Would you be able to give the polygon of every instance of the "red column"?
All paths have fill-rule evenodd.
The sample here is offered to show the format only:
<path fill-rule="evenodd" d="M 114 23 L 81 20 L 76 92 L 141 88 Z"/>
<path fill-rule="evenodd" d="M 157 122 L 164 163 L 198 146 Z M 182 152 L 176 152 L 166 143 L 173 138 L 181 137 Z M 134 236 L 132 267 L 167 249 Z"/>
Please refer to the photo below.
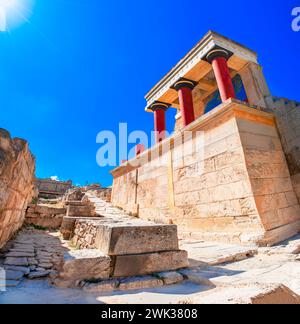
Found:
<path fill-rule="evenodd" d="M 165 110 L 161 109 L 156 109 L 154 112 L 154 128 L 156 140 L 156 144 L 157 143 L 165 139 L 166 124 L 165 115 Z"/>
<path fill-rule="evenodd" d="M 166 124 L 165 113 L 169 107 L 171 105 L 164 103 L 160 102 L 156 102 L 151 105 L 150 109 L 153 111 L 154 115 L 154 125 L 155 137 L 156 143 L 158 143 L 164 140 L 166 136 Z"/>
<path fill-rule="evenodd" d="M 212 65 L 216 79 L 218 87 L 222 101 L 223 102 L 230 98 L 235 98 L 235 92 L 227 62 L 229 55 L 225 50 L 216 50 L 208 54 L 207 58 L 208 60 Z"/>
<path fill-rule="evenodd" d="M 184 127 L 188 125 L 194 121 L 195 119 L 193 102 L 193 98 L 192 91 L 194 88 L 196 84 L 195 82 L 190 80 L 184 79 L 180 79 L 174 86 L 175 90 L 179 91 L 178 92 L 180 107 Z"/>

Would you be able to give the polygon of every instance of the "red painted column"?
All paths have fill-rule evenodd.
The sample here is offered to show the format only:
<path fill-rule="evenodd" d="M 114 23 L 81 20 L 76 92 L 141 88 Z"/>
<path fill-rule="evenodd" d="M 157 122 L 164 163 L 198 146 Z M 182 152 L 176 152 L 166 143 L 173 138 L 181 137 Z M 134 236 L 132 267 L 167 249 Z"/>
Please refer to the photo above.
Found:
<path fill-rule="evenodd" d="M 155 137 L 156 143 L 158 143 L 162 141 L 166 138 L 166 122 L 165 113 L 169 106 L 168 104 L 159 102 L 156 102 L 149 108 L 153 111 L 154 115 L 154 125 Z"/>
<path fill-rule="evenodd" d="M 195 82 L 190 80 L 185 79 L 181 79 L 174 85 L 174 89 L 178 91 L 178 94 L 180 106 L 180 110 L 182 115 L 183 125 L 184 127 L 188 125 L 194 121 L 195 119 L 193 102 L 193 98 L 192 91 L 194 88 L 196 84 Z"/>
<path fill-rule="evenodd" d="M 156 140 L 156 144 L 157 143 L 164 140 L 165 138 L 166 125 L 165 114 L 165 110 L 161 109 L 158 109 L 154 111 L 154 128 Z"/>
<path fill-rule="evenodd" d="M 230 98 L 235 98 L 235 92 L 227 62 L 229 55 L 228 51 L 222 50 L 215 50 L 208 54 L 207 58 L 208 60 L 212 65 L 216 79 L 221 98 L 222 102 L 226 101 Z"/>

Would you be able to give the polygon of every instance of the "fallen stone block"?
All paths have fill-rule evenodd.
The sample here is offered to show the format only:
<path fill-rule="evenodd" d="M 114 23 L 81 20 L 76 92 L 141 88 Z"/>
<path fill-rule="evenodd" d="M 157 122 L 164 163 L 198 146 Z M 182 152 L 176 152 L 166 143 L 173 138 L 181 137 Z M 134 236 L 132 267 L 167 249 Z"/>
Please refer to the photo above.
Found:
<path fill-rule="evenodd" d="M 142 226 L 136 225 L 127 226 L 123 224 L 99 224 L 97 227 L 97 232 L 95 242 L 95 247 L 108 255 L 120 255 L 137 254 L 155 252 L 179 250 L 178 246 L 177 225 L 154 225 Z"/>
<path fill-rule="evenodd" d="M 103 279 L 107 279 L 110 277 L 111 267 L 111 258 L 108 256 L 97 250 L 80 250 L 68 252 L 64 256 L 64 260 L 59 275 L 59 279 L 67 281 L 75 285 L 75 282 L 81 280 Z"/>
<path fill-rule="evenodd" d="M 150 276 L 143 276 L 141 277 L 127 278 L 120 281 L 119 290 L 134 290 L 147 289 L 159 287 L 163 286 L 163 281 L 160 279 Z"/>
<path fill-rule="evenodd" d="M 113 277 L 128 277 L 133 276 L 150 274 L 154 273 L 180 269 L 188 267 L 188 257 L 186 251 L 179 250 L 177 251 L 173 251 L 152 253 L 133 255 L 124 255 L 115 257 L 114 266 Z"/>

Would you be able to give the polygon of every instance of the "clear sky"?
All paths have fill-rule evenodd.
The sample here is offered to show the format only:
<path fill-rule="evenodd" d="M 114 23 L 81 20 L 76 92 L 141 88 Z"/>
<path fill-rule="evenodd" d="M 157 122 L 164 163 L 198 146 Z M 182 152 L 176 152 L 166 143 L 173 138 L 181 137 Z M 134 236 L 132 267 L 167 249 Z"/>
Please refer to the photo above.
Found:
<path fill-rule="evenodd" d="M 99 146 L 96 142 L 96 134 L 102 130 L 117 131 L 119 122 L 127 122 L 129 130 L 141 129 L 150 132 L 153 127 L 153 115 L 144 111 L 145 103 L 144 96 L 152 86 L 178 62 L 201 38 L 209 29 L 214 30 L 245 45 L 258 52 L 260 64 L 264 67 L 264 72 L 273 95 L 281 96 L 300 101 L 299 85 L 300 69 L 300 33 L 291 31 L 292 8 L 300 5 L 299 1 L 250 1 L 235 0 L 231 1 L 173 0 L 130 1 L 72 0 L 36 0 L 30 20 L 0 35 L 0 127 L 9 130 L 13 136 L 27 139 L 36 158 L 38 177 L 58 176 L 62 180 L 72 179 L 75 184 L 98 182 L 109 186 L 112 181 L 108 168 L 100 168 L 96 163 L 96 153 Z M 174 122 L 172 110 L 168 114 L 168 127 Z"/>

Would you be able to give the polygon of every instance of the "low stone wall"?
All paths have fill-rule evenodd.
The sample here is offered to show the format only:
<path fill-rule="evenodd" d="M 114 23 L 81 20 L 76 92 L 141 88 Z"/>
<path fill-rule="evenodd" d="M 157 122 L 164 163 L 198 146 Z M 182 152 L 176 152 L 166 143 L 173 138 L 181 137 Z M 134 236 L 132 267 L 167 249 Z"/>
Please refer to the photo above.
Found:
<path fill-rule="evenodd" d="M 63 218 L 66 214 L 66 208 L 63 208 L 44 205 L 36 205 L 30 204 L 27 210 L 25 221 L 25 224 L 39 226 L 44 227 L 50 229 L 59 229 L 61 226 Z"/>
<path fill-rule="evenodd" d="M 35 167 L 35 160 L 29 149 L 27 141 L 17 138 L 12 139 L 9 133 L 5 129 L 0 129 L 0 248 L 4 246 L 9 239 L 15 234 L 23 224 L 28 203 L 31 202 L 34 193 L 33 186 Z"/>
<path fill-rule="evenodd" d="M 151 163 L 143 162 L 143 158 L 158 149 L 158 146 L 146 151 L 134 160 L 140 159 L 141 165 L 137 167 L 124 165 L 112 171 L 114 178 L 112 203 L 128 212 L 137 211 L 140 218 L 153 220 L 167 224 L 178 224 L 180 234 L 208 240 L 215 240 L 234 243 L 258 243 L 263 245 L 276 243 L 298 233 L 300 228 L 300 208 L 292 184 L 291 178 L 276 126 L 274 115 L 235 100 L 230 100 L 199 118 L 184 130 L 193 132 L 197 136 L 203 131 L 204 141 L 198 152 L 185 153 L 183 157 L 177 152 L 183 151 L 182 145 L 171 145 L 171 149 L 165 151 L 161 157 L 164 163 Z M 169 141 L 175 143 L 179 133 L 160 144 L 161 150 L 164 143 Z"/>

